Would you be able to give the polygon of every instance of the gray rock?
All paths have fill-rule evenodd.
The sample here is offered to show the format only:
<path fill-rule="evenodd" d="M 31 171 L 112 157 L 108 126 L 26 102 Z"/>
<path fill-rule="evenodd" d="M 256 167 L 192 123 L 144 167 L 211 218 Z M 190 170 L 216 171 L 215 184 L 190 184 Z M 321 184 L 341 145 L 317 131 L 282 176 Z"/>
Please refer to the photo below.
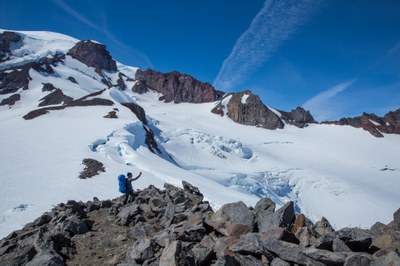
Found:
<path fill-rule="evenodd" d="M 337 237 L 333 240 L 332 245 L 332 251 L 337 252 L 351 252 L 350 248 L 338 237 Z"/>
<path fill-rule="evenodd" d="M 77 215 L 73 215 L 68 218 L 67 218 L 65 226 L 62 228 L 66 231 L 72 234 L 72 235 L 83 234 L 89 231 L 89 229 L 87 225 L 84 220 L 80 219 L 79 219 Z"/>
<path fill-rule="evenodd" d="M 213 251 L 212 247 L 208 246 L 205 246 L 199 243 L 195 245 L 194 245 L 192 249 L 193 255 L 195 259 L 197 265 L 203 265 L 209 262 L 215 255 L 214 251 Z"/>
<path fill-rule="evenodd" d="M 260 238 L 260 234 L 258 233 L 247 233 L 249 234 L 241 235 L 239 239 L 236 243 L 229 247 L 230 250 L 236 253 L 247 254 L 265 255 L 265 250 L 264 252 L 263 244 Z"/>
<path fill-rule="evenodd" d="M 137 240 L 128 250 L 127 254 L 128 262 L 135 262 L 142 263 L 145 261 L 153 258 L 159 249 L 159 246 L 153 241 L 149 239 L 140 239 L 142 240 Z"/>
<path fill-rule="evenodd" d="M 233 256 L 235 259 L 239 264 L 239 265 L 254 266 L 263 266 L 264 264 L 251 255 L 233 254 Z"/>
<path fill-rule="evenodd" d="M 290 263 L 287 262 L 277 257 L 273 259 L 270 265 L 273 266 L 291 266 Z"/>
<path fill-rule="evenodd" d="M 33 259 L 26 264 L 26 266 L 64 266 L 65 264 L 61 256 L 57 254 L 37 254 Z"/>
<path fill-rule="evenodd" d="M 370 266 L 373 261 L 373 259 L 370 255 L 366 254 L 357 253 L 353 255 L 350 255 L 346 260 L 344 266 Z"/>
<path fill-rule="evenodd" d="M 293 233 L 283 228 L 276 228 L 272 229 L 269 229 L 268 231 L 260 233 L 260 239 L 263 241 L 265 241 L 269 239 L 273 239 L 280 240 L 298 245 L 300 242 Z"/>
<path fill-rule="evenodd" d="M 370 246 L 371 246 L 372 242 L 372 238 L 370 234 L 365 230 L 358 228 L 344 228 L 340 230 L 336 232 L 336 233 L 341 240 L 345 242 L 345 243 L 352 251 L 359 252 L 368 252 Z"/>
<path fill-rule="evenodd" d="M 398 254 L 396 252 L 392 251 L 387 254 L 388 255 L 382 256 L 380 257 L 373 262 L 372 261 L 371 266 L 399 266 L 400 264 L 400 258 Z"/>
<path fill-rule="evenodd" d="M 299 240 L 301 245 L 305 247 L 307 247 L 311 246 L 315 243 L 317 238 L 317 234 L 308 226 L 304 227 L 302 227 L 298 229 L 295 235 Z"/>
<path fill-rule="evenodd" d="M 304 254 L 304 247 L 291 243 L 270 238 L 262 243 L 264 248 L 271 252 L 275 254 L 281 259 L 285 261 L 302 265 L 324 265 L 320 263 L 309 257 Z"/>
<path fill-rule="evenodd" d="M 275 212 L 261 220 L 258 220 L 258 227 L 260 232 L 265 232 L 269 230 L 270 229 L 279 227 L 286 228 L 290 228 L 290 227 L 293 223 L 295 219 L 295 215 L 293 202 L 291 201 Z"/>
<path fill-rule="evenodd" d="M 161 255 L 159 263 L 160 266 L 171 266 L 190 265 L 194 265 L 194 258 L 189 256 L 187 256 L 186 252 L 183 248 L 182 242 L 180 241 L 174 241 L 172 242 L 166 246 Z"/>
<path fill-rule="evenodd" d="M 128 225 L 133 221 L 135 216 L 140 214 L 139 210 L 139 206 L 136 204 L 130 204 L 119 210 L 121 211 L 117 214 L 117 218 L 116 222 L 120 225 L 124 225 L 126 226 Z"/>
<path fill-rule="evenodd" d="M 232 203 L 223 205 L 216 213 L 212 213 L 208 215 L 205 221 L 208 225 L 212 227 L 217 231 L 226 236 L 238 236 L 245 233 L 252 232 L 254 227 L 254 216 L 253 212 L 248 209 L 246 205 L 242 202 Z"/>
<path fill-rule="evenodd" d="M 316 261 L 323 263 L 325 265 L 343 265 L 349 255 L 349 253 L 337 252 L 332 252 L 330 251 L 313 248 L 308 248 L 303 251 L 303 252 L 306 256 L 311 258 Z"/>
<path fill-rule="evenodd" d="M 313 227 L 313 231 L 314 231 L 320 235 L 320 236 L 328 234 L 335 231 L 334 230 L 332 226 L 331 226 L 328 220 L 324 217 L 322 217 L 320 221 L 316 222 L 314 226 Z"/>
<path fill-rule="evenodd" d="M 275 210 L 276 205 L 271 199 L 267 198 L 261 198 L 256 204 L 254 208 L 254 213 L 255 211 L 257 221 L 261 221 L 265 219 L 268 216 L 272 214 Z"/>

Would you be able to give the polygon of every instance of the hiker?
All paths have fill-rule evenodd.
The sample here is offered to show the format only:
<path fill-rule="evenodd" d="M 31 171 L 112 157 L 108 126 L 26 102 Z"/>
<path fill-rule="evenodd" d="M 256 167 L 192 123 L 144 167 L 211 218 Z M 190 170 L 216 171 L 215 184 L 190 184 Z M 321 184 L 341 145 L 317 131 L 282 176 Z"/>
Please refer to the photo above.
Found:
<path fill-rule="evenodd" d="M 124 175 L 121 175 L 118 177 L 119 181 L 119 188 L 120 192 L 125 194 L 124 204 L 127 204 L 129 197 L 130 195 L 133 201 L 134 198 L 133 190 L 131 182 L 137 180 L 142 174 L 142 172 L 140 172 L 138 176 L 134 178 L 133 179 L 132 173 L 128 172 L 127 174 L 127 178 L 126 179 Z"/>

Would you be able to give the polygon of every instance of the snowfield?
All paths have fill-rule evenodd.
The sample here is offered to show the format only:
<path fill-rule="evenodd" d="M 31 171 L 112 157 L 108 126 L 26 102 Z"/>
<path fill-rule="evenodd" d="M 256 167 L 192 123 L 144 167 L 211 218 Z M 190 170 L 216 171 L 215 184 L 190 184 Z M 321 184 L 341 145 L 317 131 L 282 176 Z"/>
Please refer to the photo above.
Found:
<path fill-rule="evenodd" d="M 67 55 L 64 63 L 54 67 L 55 74 L 49 76 L 30 70 L 31 80 L 27 91 L 19 91 L 22 99 L 12 106 L 0 106 L 0 238 L 21 227 L 57 204 L 69 200 L 82 200 L 115 198 L 121 195 L 118 191 L 117 176 L 128 171 L 134 173 L 143 172 L 143 176 L 132 184 L 137 188 L 144 188 L 152 184 L 162 189 L 165 181 L 179 187 L 183 179 L 198 187 L 215 209 L 225 203 L 241 201 L 253 207 L 260 197 L 269 197 L 280 206 L 291 200 L 295 202 L 296 209 L 315 221 L 325 216 L 335 228 L 350 226 L 369 227 L 378 221 L 386 223 L 392 220 L 392 215 L 400 206 L 400 135 L 387 135 L 383 138 L 376 138 L 361 129 L 343 126 L 327 125 L 311 125 L 303 130 L 287 124 L 284 129 L 270 130 L 237 124 L 226 117 L 222 117 L 209 112 L 217 103 L 195 104 L 183 103 L 179 104 L 159 102 L 159 94 L 152 92 L 139 95 L 129 90 L 135 82 L 125 79 L 128 90 L 122 91 L 115 87 L 105 90 L 99 97 L 115 101 L 113 106 L 72 107 L 50 112 L 31 120 L 25 120 L 21 117 L 35 109 L 40 101 L 48 92 L 42 92 L 43 83 L 51 83 L 66 95 L 76 99 L 105 88 L 97 72 Z M 78 41 L 60 34 L 23 32 L 26 36 L 18 51 L 28 49 L 27 53 L 17 53 L 8 66 L 38 59 L 37 55 L 49 55 L 59 50 L 65 52 Z M 132 112 L 120 103 L 133 102 L 143 107 L 146 112 L 149 128 L 153 129 L 161 154 L 152 154 L 145 143 L 145 131 L 142 124 Z M 93 158 L 105 164 L 106 172 L 89 179 L 78 179 L 79 174 L 84 168 L 81 161 L 85 158 Z M 133 78 L 137 68 L 117 64 L 119 69 L 128 77 Z M 114 73 L 102 73 L 116 85 L 118 76 Z M 107 119 L 102 117 L 114 110 L 119 119 Z M 67 77 L 74 77 L 78 84 L 69 81 Z M 0 101 L 9 96 L 0 94 Z M 7 67 L 1 64 L 0 69 Z"/>

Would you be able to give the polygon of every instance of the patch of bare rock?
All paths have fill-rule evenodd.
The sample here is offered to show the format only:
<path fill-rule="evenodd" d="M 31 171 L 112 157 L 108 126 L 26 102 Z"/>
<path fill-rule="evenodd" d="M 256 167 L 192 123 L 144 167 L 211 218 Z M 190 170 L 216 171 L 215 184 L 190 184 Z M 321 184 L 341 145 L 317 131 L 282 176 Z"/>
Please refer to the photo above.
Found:
<path fill-rule="evenodd" d="M 0 241 L 0 265 L 189 265 L 311 265 L 400 265 L 399 251 L 400 231 L 400 209 L 395 213 L 393 222 L 387 225 L 378 223 L 368 230 L 357 228 L 346 228 L 336 231 L 324 217 L 314 224 L 302 214 L 296 216 L 292 201 L 275 211 L 275 204 L 269 199 L 261 199 L 254 208 L 248 207 L 241 201 L 224 205 L 217 211 L 212 210 L 209 203 L 205 201 L 199 189 L 184 181 L 182 189 L 165 183 L 163 191 L 151 185 L 143 190 L 136 191 L 134 200 L 126 205 L 122 205 L 122 198 L 102 201 L 95 199 L 86 203 L 73 201 L 58 205 L 20 230 L 14 232 Z"/>

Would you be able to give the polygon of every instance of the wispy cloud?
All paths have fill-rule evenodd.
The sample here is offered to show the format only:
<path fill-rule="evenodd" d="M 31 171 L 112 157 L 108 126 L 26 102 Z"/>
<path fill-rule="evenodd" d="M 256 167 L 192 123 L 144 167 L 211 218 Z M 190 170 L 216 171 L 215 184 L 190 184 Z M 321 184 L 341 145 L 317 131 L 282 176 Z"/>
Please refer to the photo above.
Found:
<path fill-rule="evenodd" d="M 319 7 L 322 0 L 266 0 L 263 7 L 255 17 L 248 28 L 240 37 L 236 42 L 230 54 L 225 60 L 214 82 L 214 87 L 225 90 L 229 90 L 241 83 L 256 69 L 265 63 L 271 55 L 279 49 L 280 45 L 292 35 L 300 25 L 304 24 L 315 10 Z"/>
<path fill-rule="evenodd" d="M 119 39 L 110 31 L 108 29 L 105 25 L 106 25 L 106 17 L 103 13 L 102 20 L 102 27 L 92 21 L 88 18 L 74 9 L 62 0 L 53 0 L 51 1 L 71 16 L 88 27 L 101 33 L 110 41 L 110 44 L 120 51 L 128 51 L 132 57 L 137 58 L 141 63 L 147 67 L 153 68 L 153 65 L 149 59 L 146 55 L 127 45 Z"/>
<path fill-rule="evenodd" d="M 354 79 L 338 84 L 331 88 L 318 94 L 307 101 L 303 105 L 304 109 L 310 110 L 314 117 L 318 121 L 323 121 L 328 119 L 332 119 L 337 113 L 338 105 L 332 103 L 332 98 L 338 94 L 346 90 L 358 80 L 355 78 Z"/>
<path fill-rule="evenodd" d="M 63 1 L 61 0 L 52 0 L 52 2 L 58 6 L 71 16 L 73 17 L 87 26 L 91 28 L 100 32 L 102 32 L 102 28 L 98 26 L 87 18 L 72 8 Z"/>

